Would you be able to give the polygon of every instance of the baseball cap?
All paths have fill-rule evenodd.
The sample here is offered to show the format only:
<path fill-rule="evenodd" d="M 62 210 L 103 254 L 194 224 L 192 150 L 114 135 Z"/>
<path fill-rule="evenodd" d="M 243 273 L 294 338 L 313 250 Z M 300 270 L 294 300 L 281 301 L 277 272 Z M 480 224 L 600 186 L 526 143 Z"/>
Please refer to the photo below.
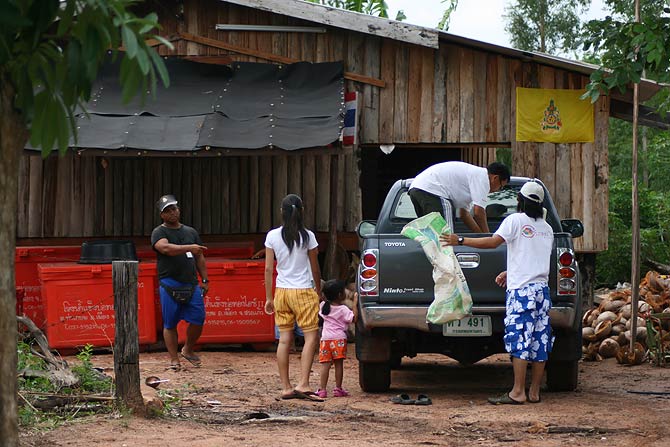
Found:
<path fill-rule="evenodd" d="M 521 195 L 528 199 L 537 203 L 542 203 L 544 198 L 544 191 L 542 187 L 539 183 L 533 181 L 529 181 L 523 185 L 520 191 Z"/>
<path fill-rule="evenodd" d="M 168 194 L 169 195 L 164 195 L 156 202 L 156 206 L 159 211 L 159 212 L 163 212 L 164 209 L 169 206 L 178 204 L 178 202 L 175 197 L 174 195 Z"/>

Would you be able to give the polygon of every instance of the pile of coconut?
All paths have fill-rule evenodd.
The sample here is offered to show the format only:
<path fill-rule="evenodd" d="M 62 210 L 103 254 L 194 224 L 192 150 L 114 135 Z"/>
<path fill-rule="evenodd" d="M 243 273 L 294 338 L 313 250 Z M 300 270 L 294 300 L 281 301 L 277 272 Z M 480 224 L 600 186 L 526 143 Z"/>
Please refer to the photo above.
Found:
<path fill-rule="evenodd" d="M 647 351 L 647 336 L 646 317 L 652 313 L 670 313 L 670 278 L 665 277 L 654 271 L 649 271 L 640 284 L 635 348 L 633 353 L 629 352 L 631 336 L 631 321 L 632 311 L 630 287 L 626 288 L 618 288 L 607 293 L 596 295 L 600 302 L 598 306 L 586 311 L 583 317 L 582 324 L 583 348 L 584 360 L 598 360 L 614 357 L 621 363 L 637 364 L 641 363 Z M 667 351 L 670 350 L 670 335 L 666 335 L 670 327 L 670 319 L 663 319 L 662 324 L 665 337 L 663 341 Z M 656 324 L 656 330 L 660 329 Z"/>

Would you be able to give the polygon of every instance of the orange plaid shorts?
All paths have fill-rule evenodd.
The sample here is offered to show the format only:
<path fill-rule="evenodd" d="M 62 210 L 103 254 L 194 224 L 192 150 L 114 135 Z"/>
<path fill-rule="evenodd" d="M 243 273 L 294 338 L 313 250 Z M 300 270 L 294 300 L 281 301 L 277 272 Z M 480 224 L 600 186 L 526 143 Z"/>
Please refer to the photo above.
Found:
<path fill-rule="evenodd" d="M 347 351 L 347 339 L 339 339 L 337 340 L 321 340 L 319 350 L 319 363 L 329 363 L 337 359 L 346 359 Z"/>

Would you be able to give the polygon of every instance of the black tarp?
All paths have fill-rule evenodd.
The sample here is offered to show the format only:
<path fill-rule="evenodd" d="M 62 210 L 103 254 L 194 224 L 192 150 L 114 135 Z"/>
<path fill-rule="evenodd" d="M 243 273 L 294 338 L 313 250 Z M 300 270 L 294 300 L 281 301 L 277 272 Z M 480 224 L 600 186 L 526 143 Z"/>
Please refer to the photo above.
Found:
<path fill-rule="evenodd" d="M 78 149 L 103 149 L 107 150 L 130 149 L 161 151 L 196 151 L 204 148 L 255 149 L 274 147 L 289 150 L 325 146 L 338 140 L 343 126 L 344 102 L 343 66 L 341 62 L 318 63 L 272 64 L 236 62 L 229 66 L 204 64 L 178 59 L 166 59 L 166 64 L 170 77 L 170 87 L 165 89 L 161 84 L 154 95 L 147 95 L 143 102 L 138 96 L 128 104 L 122 104 L 118 64 L 107 64 L 101 71 L 101 75 L 94 85 L 91 98 L 85 108 L 89 115 L 82 110 L 77 115 L 78 138 L 76 143 L 71 139 L 71 147 Z"/>

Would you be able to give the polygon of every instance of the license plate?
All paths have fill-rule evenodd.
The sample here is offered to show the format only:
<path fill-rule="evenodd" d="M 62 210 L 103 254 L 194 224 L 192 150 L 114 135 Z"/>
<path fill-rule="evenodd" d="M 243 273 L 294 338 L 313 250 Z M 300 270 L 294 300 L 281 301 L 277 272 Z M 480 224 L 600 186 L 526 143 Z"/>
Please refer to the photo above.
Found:
<path fill-rule="evenodd" d="M 475 315 L 462 318 L 462 319 L 450 322 L 443 325 L 443 336 L 490 336 L 492 333 L 492 329 L 490 316 L 477 316 Z"/>

